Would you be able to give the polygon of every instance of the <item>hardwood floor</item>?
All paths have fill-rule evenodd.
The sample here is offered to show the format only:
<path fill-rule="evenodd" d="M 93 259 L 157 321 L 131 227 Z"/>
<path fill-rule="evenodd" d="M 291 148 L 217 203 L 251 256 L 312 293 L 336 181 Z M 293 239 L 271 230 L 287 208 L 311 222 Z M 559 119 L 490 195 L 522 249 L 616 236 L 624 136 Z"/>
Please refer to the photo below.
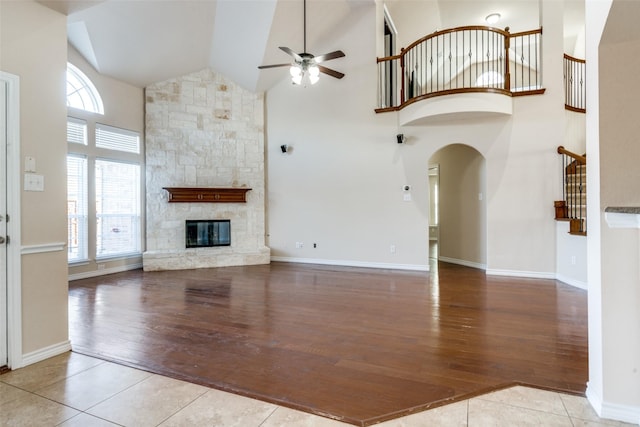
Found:
<path fill-rule="evenodd" d="M 555 281 L 486 276 L 483 271 L 444 263 L 430 273 L 279 263 L 268 265 L 180 271 L 150 272 L 135 271 L 69 282 L 70 335 L 74 351 L 204 385 L 211 386 L 359 425 L 366 425 L 516 383 L 584 394 L 587 377 L 587 292 Z"/>

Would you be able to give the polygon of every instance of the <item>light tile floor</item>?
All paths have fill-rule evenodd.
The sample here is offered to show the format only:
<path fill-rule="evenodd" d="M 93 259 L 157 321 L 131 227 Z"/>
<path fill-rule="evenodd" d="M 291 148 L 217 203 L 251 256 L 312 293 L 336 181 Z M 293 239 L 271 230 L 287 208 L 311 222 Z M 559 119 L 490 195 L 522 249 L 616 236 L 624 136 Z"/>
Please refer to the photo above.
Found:
<path fill-rule="evenodd" d="M 74 353 L 67 353 L 0 376 L 0 426 L 7 426 L 150 426 L 231 426 L 254 427 L 295 426 L 318 427 L 349 426 L 340 422 L 260 401 L 153 374 Z M 385 427 L 442 426 L 617 426 L 632 425 L 599 419 L 585 398 L 519 386 L 510 388 L 385 422 L 377 425 Z"/>

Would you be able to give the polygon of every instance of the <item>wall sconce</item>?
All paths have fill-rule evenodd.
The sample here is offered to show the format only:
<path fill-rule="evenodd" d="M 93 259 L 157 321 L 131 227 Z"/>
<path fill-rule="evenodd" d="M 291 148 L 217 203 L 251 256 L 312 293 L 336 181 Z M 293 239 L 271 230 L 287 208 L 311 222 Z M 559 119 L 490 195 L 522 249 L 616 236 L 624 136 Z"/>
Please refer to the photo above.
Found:
<path fill-rule="evenodd" d="M 396 135 L 397 141 L 397 143 L 400 144 L 404 143 L 405 139 L 404 134 L 398 134 Z"/>

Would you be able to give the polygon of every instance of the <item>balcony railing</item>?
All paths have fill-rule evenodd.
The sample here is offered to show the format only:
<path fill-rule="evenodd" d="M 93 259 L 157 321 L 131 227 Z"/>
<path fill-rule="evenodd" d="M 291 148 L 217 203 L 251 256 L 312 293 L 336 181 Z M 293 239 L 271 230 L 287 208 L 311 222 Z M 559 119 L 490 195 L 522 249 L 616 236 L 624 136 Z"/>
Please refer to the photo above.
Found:
<path fill-rule="evenodd" d="M 565 109 L 573 111 L 585 113 L 586 111 L 586 86 L 585 78 L 586 72 L 586 60 L 575 58 L 564 53 L 564 76 L 565 98 Z"/>
<path fill-rule="evenodd" d="M 378 59 L 378 103 L 377 112 L 395 111 L 415 101 L 435 96 L 464 92 L 497 92 L 512 96 L 543 93 L 541 74 L 541 39 L 542 29 L 512 34 L 507 30 L 479 26 L 469 26 L 434 32 L 411 44 L 398 55 Z"/>

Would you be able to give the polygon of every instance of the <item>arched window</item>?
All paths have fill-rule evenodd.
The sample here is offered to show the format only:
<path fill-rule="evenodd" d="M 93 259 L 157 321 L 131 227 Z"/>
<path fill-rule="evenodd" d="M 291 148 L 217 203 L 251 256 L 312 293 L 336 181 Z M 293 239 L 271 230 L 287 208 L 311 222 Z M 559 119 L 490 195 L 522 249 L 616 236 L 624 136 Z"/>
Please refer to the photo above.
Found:
<path fill-rule="evenodd" d="M 78 109 L 100 114 L 104 114 L 104 110 L 102 100 L 97 90 L 89 78 L 81 71 L 71 63 L 67 63 L 67 106 Z"/>

